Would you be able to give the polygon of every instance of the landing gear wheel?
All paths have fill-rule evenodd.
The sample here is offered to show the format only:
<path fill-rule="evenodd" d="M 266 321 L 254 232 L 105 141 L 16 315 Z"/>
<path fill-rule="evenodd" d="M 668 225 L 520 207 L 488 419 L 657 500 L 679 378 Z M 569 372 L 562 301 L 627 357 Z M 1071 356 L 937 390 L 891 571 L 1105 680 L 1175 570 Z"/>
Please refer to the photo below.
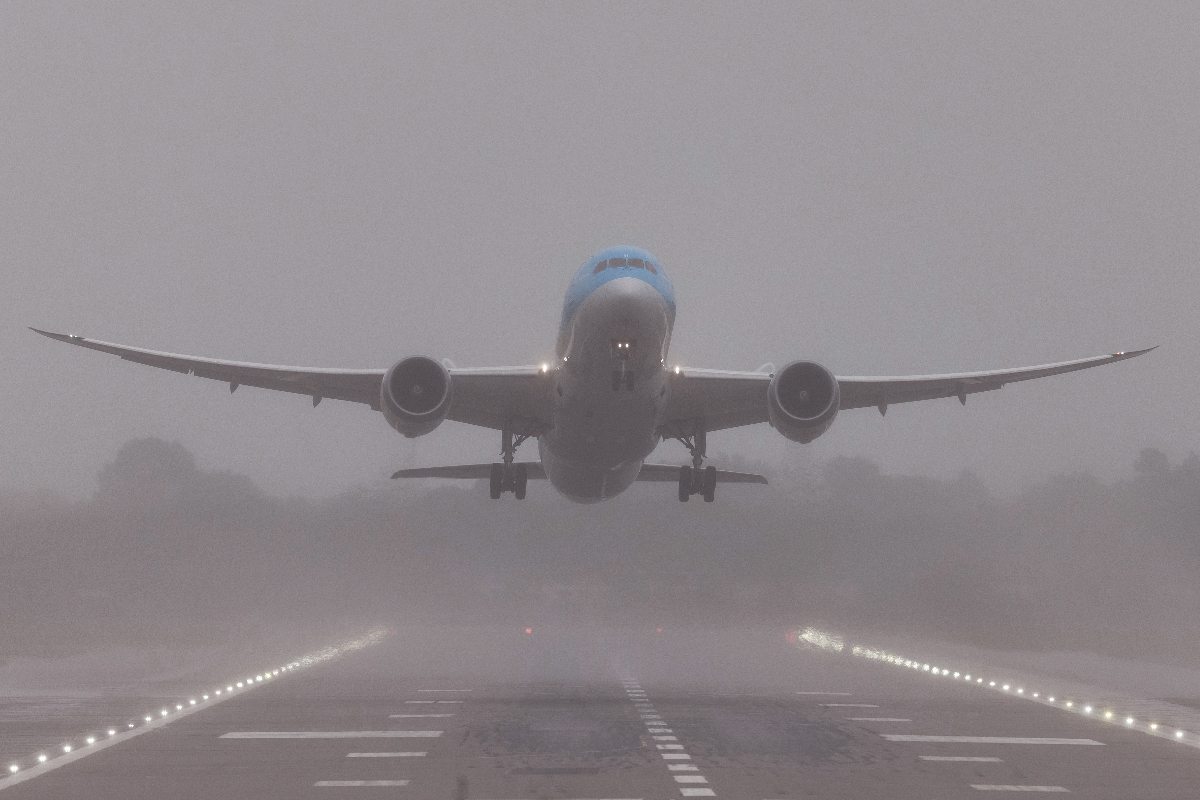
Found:
<path fill-rule="evenodd" d="M 692 468 L 687 466 L 680 467 L 678 490 L 678 497 L 681 502 L 687 502 L 691 494 L 692 478 Z"/>
<path fill-rule="evenodd" d="M 712 466 L 705 467 L 703 475 L 703 487 L 702 492 L 704 501 L 710 503 L 714 501 L 715 497 L 715 491 L 717 479 L 716 474 L 716 468 Z"/>
<path fill-rule="evenodd" d="M 503 481 L 503 465 L 495 463 L 491 465 L 490 478 L 490 495 L 491 499 L 495 500 L 501 497 Z"/>
<path fill-rule="evenodd" d="M 528 476 L 526 463 L 514 465 L 513 471 L 514 493 L 516 499 L 521 500 L 525 499 L 526 493 Z"/>

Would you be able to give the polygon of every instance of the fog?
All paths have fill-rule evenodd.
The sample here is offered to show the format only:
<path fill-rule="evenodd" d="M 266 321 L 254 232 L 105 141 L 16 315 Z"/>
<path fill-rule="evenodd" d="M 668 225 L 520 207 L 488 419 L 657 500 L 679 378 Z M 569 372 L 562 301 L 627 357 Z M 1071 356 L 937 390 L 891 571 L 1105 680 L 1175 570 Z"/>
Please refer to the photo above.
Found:
<path fill-rule="evenodd" d="M 242 472 L 272 494 L 329 497 L 407 466 L 487 461 L 498 446 L 494 433 L 452 424 L 409 446 L 365 409 L 256 392 L 126 364 L 34 336 L 27 325 L 155 349 L 263 363 L 385 368 L 411 353 L 451 358 L 462 367 L 538 363 L 549 356 L 569 275 L 594 251 L 619 242 L 647 247 L 668 267 L 680 304 L 670 357 L 683 365 L 738 369 L 811 357 L 841 375 L 917 374 L 1021 366 L 1163 344 L 1154 354 L 1106 369 L 1008 388 L 960 407 L 951 401 L 845 415 L 811 448 L 819 458 L 865 456 L 890 473 L 951 478 L 967 468 L 1005 496 L 1078 468 L 1112 482 L 1150 445 L 1182 460 L 1199 442 L 1200 342 L 1195 324 L 1200 176 L 1200 7 L 1193 3 L 816 4 L 530 4 L 82 3 L 5 2 L 0 8 L 0 255 L 0 366 L 0 487 L 89 497 L 99 468 L 129 438 L 152 435 L 182 442 L 205 462 Z M 787 469 L 804 455 L 764 427 L 714 434 L 711 446 Z"/>
<path fill-rule="evenodd" d="M 808 623 L 896 637 L 916 636 L 992 648 L 1072 650 L 1194 663 L 1198 637 L 1200 457 L 1172 463 L 1160 451 L 1146 450 L 1112 483 L 1082 473 L 1052 478 L 1010 498 L 997 498 L 971 473 L 949 480 L 890 475 L 863 459 L 838 458 L 774 476 L 771 486 L 724 486 L 716 504 L 677 502 L 672 484 L 641 485 L 610 503 L 582 507 L 563 502 L 545 482 L 532 483 L 528 500 L 490 501 L 484 485 L 370 484 L 318 501 L 269 495 L 244 476 L 198 466 L 194 456 L 179 444 L 145 437 L 126 443 L 99 472 L 95 496 L 72 502 L 49 493 L 8 493 L 1 498 L 0 657 L 52 657 L 120 647 L 237 648 L 272 638 L 311 643 L 370 625 L 426 628 L 608 630 L 706 629 L 783 631 Z"/>

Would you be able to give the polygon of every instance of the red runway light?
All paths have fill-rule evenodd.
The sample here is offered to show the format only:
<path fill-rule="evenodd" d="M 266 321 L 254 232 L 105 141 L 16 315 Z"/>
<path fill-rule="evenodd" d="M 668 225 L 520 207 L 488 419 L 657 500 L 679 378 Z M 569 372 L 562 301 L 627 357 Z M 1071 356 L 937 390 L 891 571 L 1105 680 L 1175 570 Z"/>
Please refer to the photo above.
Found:
<path fill-rule="evenodd" d="M 525 631 L 527 634 L 531 634 L 532 632 L 532 628 L 526 628 Z"/>
<path fill-rule="evenodd" d="M 657 628 L 657 632 L 660 633 L 664 632 L 663 631 L 663 629 L 661 628 Z"/>

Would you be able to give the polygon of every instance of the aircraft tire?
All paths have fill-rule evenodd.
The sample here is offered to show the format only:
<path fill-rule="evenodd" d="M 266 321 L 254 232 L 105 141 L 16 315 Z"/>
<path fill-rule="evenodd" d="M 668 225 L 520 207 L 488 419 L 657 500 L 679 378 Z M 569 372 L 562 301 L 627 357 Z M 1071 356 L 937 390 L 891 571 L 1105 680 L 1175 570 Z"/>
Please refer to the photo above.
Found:
<path fill-rule="evenodd" d="M 492 464 L 490 475 L 490 497 L 495 500 L 501 498 L 502 490 L 503 466 L 500 464 Z"/>
<path fill-rule="evenodd" d="M 519 464 L 514 466 L 514 494 L 517 500 L 522 500 L 526 498 L 527 482 L 528 478 L 527 467 L 523 464 Z"/>
<path fill-rule="evenodd" d="M 678 488 L 678 497 L 681 502 L 687 502 L 691 494 L 692 474 L 692 467 L 684 466 L 680 468 Z"/>
<path fill-rule="evenodd" d="M 703 479 L 703 497 L 704 501 L 710 503 L 714 501 L 715 497 L 715 490 L 717 481 L 716 476 L 716 467 L 710 466 L 705 468 Z"/>

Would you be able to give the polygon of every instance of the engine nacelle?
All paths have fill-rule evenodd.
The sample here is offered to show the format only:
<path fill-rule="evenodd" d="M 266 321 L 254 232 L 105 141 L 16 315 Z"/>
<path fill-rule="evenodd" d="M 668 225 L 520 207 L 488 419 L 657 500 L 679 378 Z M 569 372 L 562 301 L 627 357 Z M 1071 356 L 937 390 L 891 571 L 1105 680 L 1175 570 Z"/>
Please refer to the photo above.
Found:
<path fill-rule="evenodd" d="M 389 424 L 406 438 L 415 438 L 429 433 L 439 426 L 448 414 L 452 399 L 452 384 L 450 374 L 442 364 L 429 357 L 413 356 L 400 361 L 387 370 L 382 381 L 380 407 Z"/>
<path fill-rule="evenodd" d="M 771 425 L 788 439 L 802 443 L 809 443 L 824 433 L 832 424 L 838 412 L 840 403 L 840 388 L 835 376 L 816 362 L 798 361 L 789 364 L 775 373 L 768 390 L 768 412 Z"/>

